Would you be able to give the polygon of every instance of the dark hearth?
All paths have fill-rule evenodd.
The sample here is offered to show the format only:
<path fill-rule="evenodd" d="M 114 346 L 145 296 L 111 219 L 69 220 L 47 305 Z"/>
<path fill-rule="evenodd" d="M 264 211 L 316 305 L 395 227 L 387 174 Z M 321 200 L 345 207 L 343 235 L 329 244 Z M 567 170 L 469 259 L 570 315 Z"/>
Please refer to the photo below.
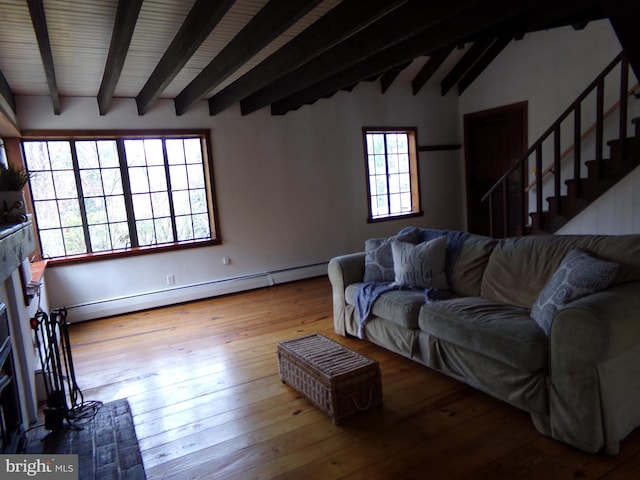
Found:
<path fill-rule="evenodd" d="M 28 431 L 28 445 L 25 453 L 30 454 L 52 453 L 59 454 L 78 454 L 79 478 L 83 480 L 100 479 L 113 479 L 142 480 L 146 478 L 129 404 L 126 398 L 103 404 L 94 416 L 87 420 L 77 422 L 76 426 L 66 425 L 63 429 L 50 432 L 42 426 Z"/>

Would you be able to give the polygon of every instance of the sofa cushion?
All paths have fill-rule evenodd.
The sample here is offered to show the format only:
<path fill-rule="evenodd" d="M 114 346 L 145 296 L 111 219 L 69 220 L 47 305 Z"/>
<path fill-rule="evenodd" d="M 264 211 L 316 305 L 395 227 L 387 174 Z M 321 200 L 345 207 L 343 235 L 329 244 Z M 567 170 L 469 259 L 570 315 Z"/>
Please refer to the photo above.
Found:
<path fill-rule="evenodd" d="M 371 310 L 371 314 L 383 318 L 403 327 L 410 329 L 418 329 L 418 316 L 421 308 L 425 302 L 425 292 L 406 290 L 392 290 L 382 294 L 373 305 Z M 359 282 L 348 286 L 345 291 L 345 298 L 347 303 L 356 307 L 356 298 Z"/>
<path fill-rule="evenodd" d="M 403 229 L 398 235 L 386 238 L 376 238 L 365 240 L 365 271 L 363 279 L 366 282 L 393 282 L 395 277 L 391 243 L 396 240 L 416 244 L 419 240 L 419 230 L 416 228 Z"/>
<path fill-rule="evenodd" d="M 548 363 L 548 338 L 530 317 L 529 309 L 498 303 L 479 297 L 465 297 L 456 299 L 435 302 L 427 304 L 421 309 L 419 316 L 419 328 L 424 332 L 451 343 L 467 348 L 524 371 L 534 372 L 546 368 Z"/>
<path fill-rule="evenodd" d="M 568 253 L 551 279 L 547 284 L 532 307 L 531 318 L 549 335 L 553 319 L 561 307 L 572 301 L 597 292 L 609 286 L 618 272 L 619 266 L 616 262 L 603 261 L 579 250 L 575 249 Z"/>
<path fill-rule="evenodd" d="M 507 238 L 500 241 L 493 250 L 483 276 L 480 295 L 495 301 L 530 308 L 553 275 L 568 252 L 573 249 L 579 249 L 605 260 L 614 261 L 621 265 L 614 284 L 640 279 L 640 235 L 601 236 L 595 235 L 527 235 L 529 236 Z"/>
<path fill-rule="evenodd" d="M 415 245 L 410 243 L 398 241 L 392 242 L 392 251 L 396 285 L 405 287 L 425 289 L 429 288 L 448 289 L 447 277 L 445 271 L 445 260 L 447 244 L 447 239 L 444 235 L 432 240 Z"/>
<path fill-rule="evenodd" d="M 460 294 L 470 296 L 478 296 L 480 293 L 482 278 L 493 249 L 499 240 L 493 238 L 474 234 L 470 234 L 463 244 L 458 256 L 449 273 L 449 284 L 451 289 Z"/>

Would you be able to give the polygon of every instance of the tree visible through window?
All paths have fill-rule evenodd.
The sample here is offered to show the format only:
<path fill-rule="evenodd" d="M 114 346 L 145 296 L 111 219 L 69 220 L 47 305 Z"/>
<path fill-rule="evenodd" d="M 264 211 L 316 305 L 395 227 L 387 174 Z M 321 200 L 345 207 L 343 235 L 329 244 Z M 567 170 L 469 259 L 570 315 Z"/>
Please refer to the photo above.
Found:
<path fill-rule="evenodd" d="M 394 129 L 377 129 L 363 128 L 365 144 L 369 200 L 369 220 L 373 221 L 401 216 L 421 213 L 420 202 L 418 167 L 417 161 L 416 128 Z"/>
<path fill-rule="evenodd" d="M 27 168 L 32 173 L 31 188 L 35 216 L 43 256 L 53 258 L 104 252 L 125 251 L 132 248 L 153 248 L 214 240 L 215 235 L 213 211 L 212 184 L 207 153 L 205 134 L 196 135 L 78 139 L 24 140 L 22 144 Z"/>

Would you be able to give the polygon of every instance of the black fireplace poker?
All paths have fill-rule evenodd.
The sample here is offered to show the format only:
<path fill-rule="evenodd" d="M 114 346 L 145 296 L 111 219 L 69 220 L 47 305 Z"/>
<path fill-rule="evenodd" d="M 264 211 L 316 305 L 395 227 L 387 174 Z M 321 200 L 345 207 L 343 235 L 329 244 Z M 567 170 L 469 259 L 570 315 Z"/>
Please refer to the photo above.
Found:
<path fill-rule="evenodd" d="M 75 374 L 68 331 L 67 312 L 65 308 L 51 310 L 50 316 L 42 311 L 37 312 L 32 325 L 36 331 L 36 344 L 39 353 L 47 399 L 44 411 L 45 421 L 45 429 L 55 431 L 63 428 L 65 419 L 71 426 L 77 426 L 74 422 L 73 414 L 83 408 L 84 404 L 83 394 L 77 384 Z M 71 406 L 67 402 L 67 397 L 71 401 Z"/>

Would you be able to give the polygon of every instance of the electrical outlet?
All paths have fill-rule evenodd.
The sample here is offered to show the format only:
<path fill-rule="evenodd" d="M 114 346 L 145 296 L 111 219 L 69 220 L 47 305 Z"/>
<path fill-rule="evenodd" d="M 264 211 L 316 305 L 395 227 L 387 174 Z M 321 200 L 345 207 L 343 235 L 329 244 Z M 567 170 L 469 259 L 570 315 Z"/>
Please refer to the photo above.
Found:
<path fill-rule="evenodd" d="M 166 277 L 166 282 L 168 286 L 176 285 L 175 284 L 175 278 L 174 274 L 168 274 Z"/>
<path fill-rule="evenodd" d="M 225 265 L 229 265 L 231 263 L 231 259 L 228 257 L 223 257 L 222 259 L 222 263 Z"/>

